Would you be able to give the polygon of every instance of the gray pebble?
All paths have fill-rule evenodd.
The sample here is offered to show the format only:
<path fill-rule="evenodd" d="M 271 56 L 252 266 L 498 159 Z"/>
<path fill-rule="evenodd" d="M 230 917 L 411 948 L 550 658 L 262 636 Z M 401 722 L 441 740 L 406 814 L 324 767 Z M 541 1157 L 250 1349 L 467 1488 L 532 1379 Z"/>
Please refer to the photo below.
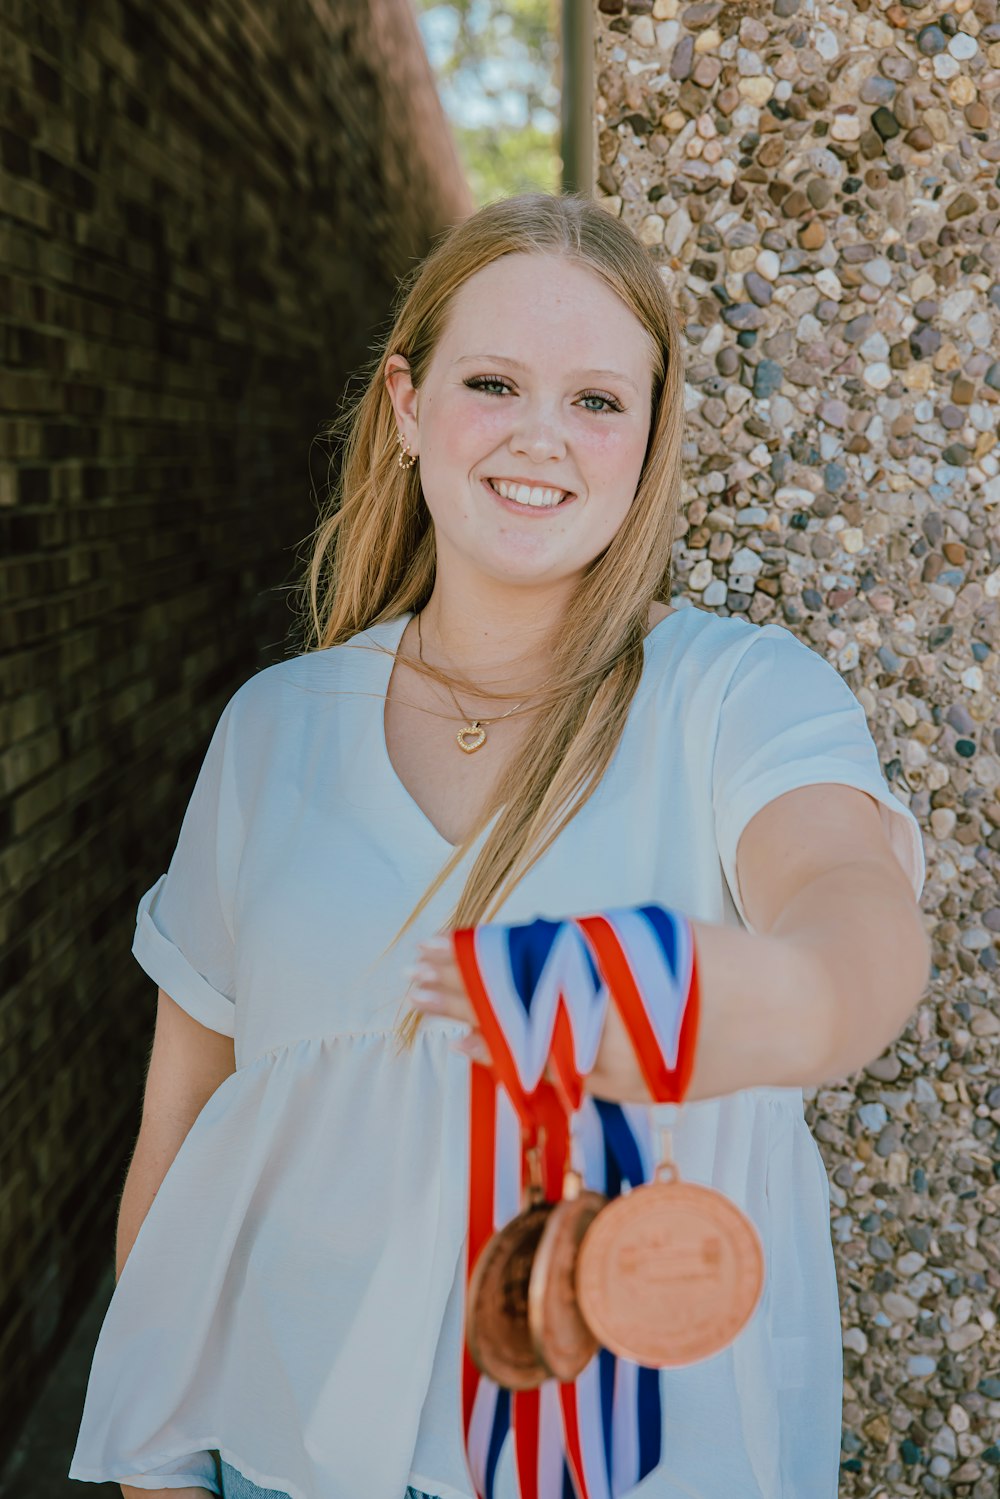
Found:
<path fill-rule="evenodd" d="M 892 1053 L 875 1059 L 867 1065 L 864 1070 L 871 1077 L 879 1081 L 894 1082 L 899 1076 L 902 1070 L 902 1065 L 898 1056 Z"/>
<path fill-rule="evenodd" d="M 947 49 L 947 38 L 941 28 L 932 24 L 922 28 L 917 36 L 917 48 L 926 56 L 935 56 Z"/>
<path fill-rule="evenodd" d="M 744 287 L 748 296 L 760 307 L 768 307 L 773 299 L 773 289 L 770 282 L 753 270 L 748 270 L 744 276 Z"/>
<path fill-rule="evenodd" d="M 923 325 L 909 334 L 909 344 L 911 351 L 916 359 L 923 359 L 931 357 L 939 350 L 943 338 L 938 330 L 927 325 Z"/>
<path fill-rule="evenodd" d="M 889 104 L 896 93 L 897 85 L 891 80 L 876 73 L 864 81 L 859 92 L 859 97 L 863 103 L 875 106 Z"/>
<path fill-rule="evenodd" d="M 875 1145 L 876 1154 L 881 1158 L 885 1158 L 901 1149 L 902 1139 L 902 1130 L 900 1125 L 893 1123 L 888 1125 L 880 1133 Z"/>
<path fill-rule="evenodd" d="M 669 69 L 670 77 L 676 81 L 683 81 L 688 79 L 692 70 L 694 50 L 694 38 L 690 33 L 686 33 L 678 42 L 674 49 Z"/>
<path fill-rule="evenodd" d="M 875 320 L 867 312 L 851 319 L 844 325 L 843 336 L 848 343 L 858 343 L 862 341 L 872 327 Z"/>
<path fill-rule="evenodd" d="M 780 390 L 784 377 L 784 372 L 782 366 L 776 362 L 765 358 L 760 361 L 755 370 L 753 392 L 755 397 L 759 399 L 768 398 Z"/>
<path fill-rule="evenodd" d="M 730 327 L 740 330 L 755 330 L 763 327 L 767 319 L 767 315 L 764 309 L 751 303 L 738 303 L 722 310 L 722 318 Z"/>
<path fill-rule="evenodd" d="M 962 734 L 970 734 L 975 732 L 977 726 L 964 704 L 956 703 L 947 710 L 946 721 Z"/>
<path fill-rule="evenodd" d="M 887 1110 L 883 1104 L 878 1102 L 859 1105 L 857 1112 L 858 1119 L 866 1131 L 874 1133 L 883 1129 L 887 1122 L 888 1118 Z"/>

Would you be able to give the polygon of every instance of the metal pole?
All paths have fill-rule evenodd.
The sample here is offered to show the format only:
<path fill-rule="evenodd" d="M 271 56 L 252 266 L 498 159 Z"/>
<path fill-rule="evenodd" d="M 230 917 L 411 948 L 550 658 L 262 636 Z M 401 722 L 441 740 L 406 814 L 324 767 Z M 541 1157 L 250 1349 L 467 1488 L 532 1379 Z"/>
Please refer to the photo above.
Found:
<path fill-rule="evenodd" d="M 594 112 L 593 9 L 596 0 L 561 0 L 561 131 L 562 191 L 581 192 L 593 196 L 595 187 L 595 164 L 596 149 Z"/>

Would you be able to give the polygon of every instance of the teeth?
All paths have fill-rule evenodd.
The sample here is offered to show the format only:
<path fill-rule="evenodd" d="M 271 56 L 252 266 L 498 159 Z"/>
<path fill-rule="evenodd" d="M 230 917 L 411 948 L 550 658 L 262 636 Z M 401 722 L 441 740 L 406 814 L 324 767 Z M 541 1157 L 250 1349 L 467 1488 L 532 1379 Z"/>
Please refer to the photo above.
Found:
<path fill-rule="evenodd" d="M 514 500 L 519 503 L 537 507 L 552 507 L 562 500 L 567 492 L 549 488 L 535 488 L 524 485 L 516 485 L 499 480 L 491 479 L 487 481 L 496 492 L 502 496 Z"/>

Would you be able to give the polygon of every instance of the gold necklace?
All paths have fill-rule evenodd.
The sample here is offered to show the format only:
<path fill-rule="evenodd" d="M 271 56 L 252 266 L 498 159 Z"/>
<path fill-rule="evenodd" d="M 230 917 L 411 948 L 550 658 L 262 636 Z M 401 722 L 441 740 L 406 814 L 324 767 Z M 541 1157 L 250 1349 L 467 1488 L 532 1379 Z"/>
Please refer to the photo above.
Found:
<path fill-rule="evenodd" d="M 462 718 L 466 720 L 466 725 L 456 735 L 456 739 L 461 749 L 467 753 L 471 753 L 481 747 L 486 740 L 486 726 L 510 715 L 523 705 L 524 699 L 513 708 L 491 720 L 473 719 L 463 711 L 449 683 L 445 684 Z M 418 651 L 420 659 L 425 665 L 422 649 L 421 615 L 418 611 L 417 617 L 418 633 Z"/>

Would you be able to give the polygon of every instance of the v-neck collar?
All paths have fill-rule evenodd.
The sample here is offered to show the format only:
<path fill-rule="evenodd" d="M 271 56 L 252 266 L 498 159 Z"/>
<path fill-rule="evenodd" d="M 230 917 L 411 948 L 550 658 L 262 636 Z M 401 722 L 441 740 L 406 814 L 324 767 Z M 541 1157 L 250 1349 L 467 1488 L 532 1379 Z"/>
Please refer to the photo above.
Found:
<path fill-rule="evenodd" d="M 389 654 L 378 653 L 378 686 L 376 739 L 385 779 L 393 789 L 393 794 L 403 810 L 414 824 L 421 825 L 427 834 L 450 856 L 459 846 L 446 838 L 423 810 L 403 783 L 390 759 L 385 731 L 385 710 L 389 683 L 403 633 L 408 622 L 413 616 L 412 610 L 392 620 L 380 622 L 366 632 L 380 643 Z M 496 820 L 497 813 L 479 834 L 467 853 L 473 852 L 489 832 Z"/>
<path fill-rule="evenodd" d="M 449 856 L 460 846 L 445 838 L 404 785 L 391 761 L 385 733 L 385 709 L 389 683 L 403 633 L 408 622 L 413 616 L 413 611 L 408 611 L 392 620 L 380 622 L 363 631 L 384 649 L 375 653 L 378 691 L 376 702 L 377 719 L 374 736 L 383 776 L 402 812 Z M 663 639 L 663 627 L 688 611 L 682 608 L 663 618 L 644 636 L 643 643 L 645 660 L 644 673 L 650 657 L 651 647 Z M 485 826 L 467 851 L 467 856 L 477 850 L 491 830 L 499 815 L 499 810 Z"/>

